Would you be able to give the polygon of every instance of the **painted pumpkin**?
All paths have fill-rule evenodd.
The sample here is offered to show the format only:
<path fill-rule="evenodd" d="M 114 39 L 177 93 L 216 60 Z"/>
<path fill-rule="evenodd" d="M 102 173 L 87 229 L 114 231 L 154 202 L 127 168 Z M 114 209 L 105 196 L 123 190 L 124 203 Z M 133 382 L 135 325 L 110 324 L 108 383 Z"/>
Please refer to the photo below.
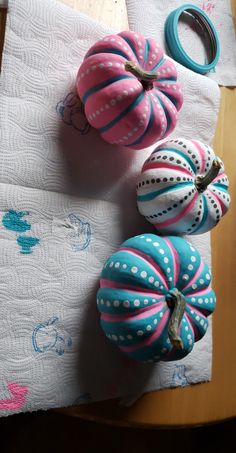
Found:
<path fill-rule="evenodd" d="M 140 213 L 145 216 L 148 221 L 154 225 L 159 233 L 164 234 L 200 234 L 212 229 L 220 220 L 229 208 L 230 198 L 228 191 L 228 179 L 225 173 L 222 161 L 217 157 L 209 146 L 197 140 L 173 139 L 160 144 L 145 162 L 140 176 L 137 183 L 137 202 Z"/>
<path fill-rule="evenodd" d="M 181 87 L 177 81 L 177 72 L 173 62 L 165 58 L 163 52 L 154 39 L 147 39 L 134 32 L 127 31 L 114 35 L 107 36 L 93 45 L 88 51 L 78 72 L 76 84 L 78 94 L 84 105 L 85 114 L 89 123 L 100 132 L 103 139 L 109 143 L 123 145 L 135 149 L 145 148 L 171 133 L 176 125 L 177 112 L 181 107 L 183 100 Z"/>
<path fill-rule="evenodd" d="M 107 337 L 125 353 L 132 358 L 141 361 L 178 360 L 187 355 L 192 349 L 195 342 L 201 339 L 206 332 L 208 325 L 207 317 L 212 313 L 215 307 L 215 294 L 211 287 L 211 276 L 208 266 L 202 259 L 199 253 L 189 242 L 179 237 L 161 237 L 151 234 L 144 234 L 132 238 L 123 243 L 117 252 L 112 255 L 106 262 L 101 275 L 100 288 L 97 294 L 97 306 L 101 316 L 101 325 Z"/>

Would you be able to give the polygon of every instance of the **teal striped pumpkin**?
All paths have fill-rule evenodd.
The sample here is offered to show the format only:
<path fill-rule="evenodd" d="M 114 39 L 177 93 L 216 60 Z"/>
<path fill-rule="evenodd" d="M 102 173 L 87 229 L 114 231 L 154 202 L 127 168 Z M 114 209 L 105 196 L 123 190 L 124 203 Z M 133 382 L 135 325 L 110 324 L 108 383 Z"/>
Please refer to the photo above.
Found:
<path fill-rule="evenodd" d="M 101 319 L 101 326 L 108 339 L 122 350 L 126 355 L 136 360 L 144 362 L 164 360 L 168 361 L 181 359 L 191 351 L 195 342 L 199 340 L 205 335 L 208 325 L 207 317 L 212 313 L 215 307 L 215 294 L 211 287 L 211 272 L 197 250 L 187 241 L 179 237 L 161 237 L 151 234 L 144 234 L 132 238 L 123 243 L 117 252 L 108 259 L 102 271 L 99 290 L 97 294 L 97 305 Z"/>

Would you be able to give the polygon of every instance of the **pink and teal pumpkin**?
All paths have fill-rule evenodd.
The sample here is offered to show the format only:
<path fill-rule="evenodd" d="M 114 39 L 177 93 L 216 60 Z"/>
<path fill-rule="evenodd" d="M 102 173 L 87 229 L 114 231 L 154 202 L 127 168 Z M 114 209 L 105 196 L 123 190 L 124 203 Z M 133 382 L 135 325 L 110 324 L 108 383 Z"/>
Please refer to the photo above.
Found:
<path fill-rule="evenodd" d="M 104 140 L 110 143 L 129 147 L 133 149 L 139 149 L 147 147 L 170 134 L 175 127 L 177 119 L 177 112 L 181 108 L 183 100 L 182 91 L 180 85 L 177 81 L 177 73 L 173 61 L 166 59 L 162 50 L 154 39 L 146 39 L 141 35 L 130 31 L 126 31 L 115 35 L 107 36 L 95 43 L 88 51 L 78 72 L 76 84 L 78 94 L 84 105 L 85 114 L 90 125 L 97 129 Z"/>
<path fill-rule="evenodd" d="M 160 144 L 145 162 L 137 182 L 137 202 L 139 211 L 149 222 L 153 224 L 159 234 L 200 234 L 211 230 L 220 220 L 229 208 L 230 198 L 228 191 L 228 180 L 222 161 L 217 157 L 209 146 L 197 140 L 179 139 L 168 140 Z"/>
<path fill-rule="evenodd" d="M 168 361 L 181 359 L 190 353 L 195 343 L 205 335 L 208 325 L 207 317 L 215 310 L 215 294 L 211 287 L 211 274 L 207 265 L 193 246 L 181 237 L 162 237 L 152 234 L 144 234 L 132 238 L 123 243 L 117 252 L 112 255 L 106 262 L 101 274 L 100 287 L 97 294 L 97 306 L 100 313 L 101 326 L 108 339 L 117 346 L 129 357 L 138 361 L 149 362 L 163 360 Z"/>

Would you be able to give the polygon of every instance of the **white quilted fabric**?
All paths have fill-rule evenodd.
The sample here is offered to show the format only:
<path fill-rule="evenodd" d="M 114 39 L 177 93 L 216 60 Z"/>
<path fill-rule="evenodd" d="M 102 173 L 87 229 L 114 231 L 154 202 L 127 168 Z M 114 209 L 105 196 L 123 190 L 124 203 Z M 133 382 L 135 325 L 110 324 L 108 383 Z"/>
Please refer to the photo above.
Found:
<path fill-rule="evenodd" d="M 185 2 L 198 6 L 207 14 L 217 30 L 220 44 L 220 57 L 217 65 L 207 76 L 216 81 L 219 85 L 228 86 L 236 86 L 236 43 L 234 26 L 232 16 L 230 0 L 191 0 L 191 2 Z M 158 41 L 163 48 L 165 48 L 164 29 L 165 20 L 170 13 L 177 8 L 185 3 L 181 0 L 167 0 L 163 1 L 151 0 L 126 0 L 128 14 L 128 18 L 130 29 L 147 35 L 147 33 Z M 205 44 L 205 40 L 202 36 L 202 30 L 197 26 L 196 21 L 186 17 L 183 21 L 182 17 L 179 22 L 178 29 L 180 40 L 184 48 L 190 57 L 201 64 L 205 64 L 209 61 Z"/>
<path fill-rule="evenodd" d="M 182 386 L 211 379 L 211 328 L 203 340 L 196 344 L 191 354 L 180 362 L 151 366 L 133 365 L 105 339 L 99 325 L 95 297 L 100 271 L 105 258 L 127 237 L 149 230 L 150 226 L 138 215 L 135 204 L 135 178 L 150 151 L 134 152 L 122 148 L 116 149 L 101 141 L 96 132 L 89 129 L 81 112 L 81 107 L 73 90 L 76 72 L 88 47 L 109 31 L 85 16 L 52 0 L 10 0 L 3 58 L 0 97 L 0 235 L 1 301 L 0 370 L 2 378 L 0 385 L 0 415 L 42 408 L 56 407 L 119 396 L 136 396 L 143 392 L 166 387 Z M 195 136 L 210 143 L 214 134 L 219 102 L 219 90 L 214 82 L 179 67 L 180 78 L 184 86 L 185 102 L 175 134 L 190 137 Z M 73 189 L 81 197 L 62 194 L 71 192 L 65 160 L 78 155 L 78 164 L 75 169 L 76 179 Z M 210 265 L 210 249 L 209 234 L 191 239 Z"/>

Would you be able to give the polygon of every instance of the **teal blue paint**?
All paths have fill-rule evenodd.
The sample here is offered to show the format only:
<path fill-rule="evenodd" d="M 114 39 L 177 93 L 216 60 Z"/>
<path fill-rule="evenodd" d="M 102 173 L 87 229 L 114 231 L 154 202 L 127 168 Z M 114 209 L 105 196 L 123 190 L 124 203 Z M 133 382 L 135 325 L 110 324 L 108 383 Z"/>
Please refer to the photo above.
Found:
<path fill-rule="evenodd" d="M 175 191 L 182 188 L 183 188 L 194 185 L 193 184 L 193 182 L 181 182 L 183 183 L 179 183 L 172 185 L 174 186 L 164 188 L 157 191 L 151 192 L 143 195 L 139 195 L 137 198 L 137 200 L 142 202 L 149 201 L 150 201 L 159 196 L 165 193 L 167 193 Z"/>
<path fill-rule="evenodd" d="M 202 74 L 204 74 L 213 70 L 218 62 L 220 53 L 220 48 L 219 39 L 215 28 L 208 15 L 203 10 L 192 4 L 184 4 L 170 13 L 166 20 L 164 29 L 166 44 L 169 51 L 174 60 L 178 61 L 179 63 L 196 72 Z M 178 33 L 178 25 L 181 14 L 186 11 L 197 19 L 212 42 L 211 46 L 213 50 L 213 60 L 208 64 L 202 65 L 194 61 L 185 51 L 180 41 Z"/>
<path fill-rule="evenodd" d="M 25 220 L 22 220 L 22 217 L 29 215 L 29 212 L 18 212 L 14 210 L 10 210 L 3 216 L 2 223 L 3 225 L 6 229 L 20 233 L 28 231 L 31 229 L 31 225 Z"/>
<path fill-rule="evenodd" d="M 195 174 L 197 172 L 195 167 L 193 163 L 189 157 L 179 150 L 175 148 L 167 148 L 163 147 L 165 148 L 158 148 L 155 152 L 154 150 L 153 154 L 160 151 L 171 152 L 173 152 L 177 154 L 185 160 L 189 165 Z"/>
<path fill-rule="evenodd" d="M 26 236 L 18 236 L 17 238 L 17 242 L 21 249 L 20 253 L 24 254 L 28 254 L 32 253 L 32 248 L 40 242 L 38 238 Z"/>

